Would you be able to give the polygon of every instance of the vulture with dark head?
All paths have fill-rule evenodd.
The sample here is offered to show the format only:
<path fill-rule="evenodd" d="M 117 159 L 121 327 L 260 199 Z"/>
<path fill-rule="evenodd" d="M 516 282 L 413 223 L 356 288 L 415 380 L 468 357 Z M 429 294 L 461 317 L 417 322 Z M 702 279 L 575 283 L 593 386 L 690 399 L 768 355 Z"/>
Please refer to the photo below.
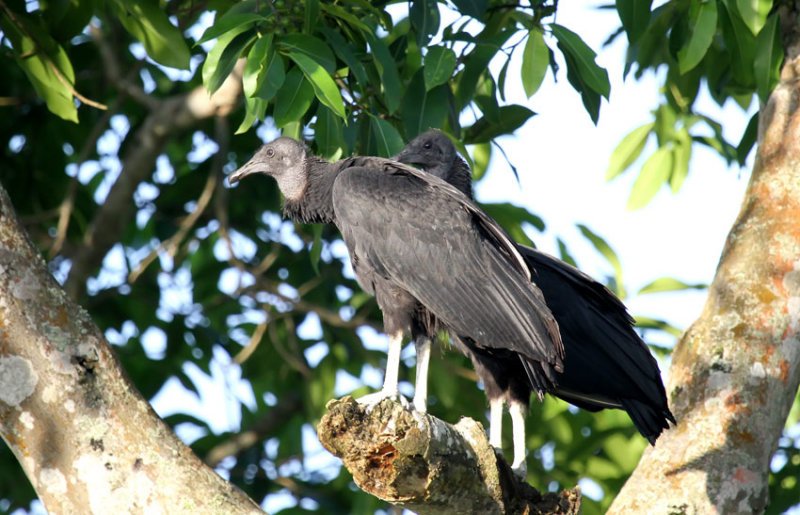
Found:
<path fill-rule="evenodd" d="M 546 303 L 558 323 L 565 352 L 564 368 L 555 374 L 555 388 L 548 392 L 577 406 L 592 411 L 613 408 L 625 410 L 641 434 L 652 444 L 674 419 L 669 409 L 658 365 L 647 346 L 633 329 L 633 321 L 622 302 L 607 288 L 576 268 L 556 258 L 526 246 L 515 245 L 530 271 L 530 279 L 542 291 Z M 535 391 L 513 354 L 483 354 L 479 352 L 470 355 L 490 402 L 490 439 L 496 447 L 500 444 L 502 405 L 507 402 L 514 423 L 515 465 L 520 461 L 520 435 L 524 439 L 524 418 L 514 414 L 524 412 L 528 405 L 531 391 Z M 457 153 L 452 141 L 442 131 L 430 130 L 413 139 L 394 159 L 414 165 L 448 182 L 472 199 L 471 174 L 468 165 Z M 480 349 L 482 341 L 476 339 L 473 343 Z"/>
<path fill-rule="evenodd" d="M 465 347 L 489 356 L 503 356 L 503 360 L 512 360 L 519 375 L 525 379 L 527 393 L 534 389 L 540 396 L 555 388 L 557 375 L 563 371 L 563 350 L 559 329 L 538 288 L 531 280 L 528 265 L 516 245 L 501 227 L 455 187 L 436 176 L 392 160 L 372 157 L 351 157 L 331 164 L 309 153 L 303 143 L 283 137 L 263 145 L 247 163 L 228 177 L 231 185 L 256 172 L 274 177 L 285 198 L 284 212 L 290 219 L 307 223 L 334 223 L 343 235 L 359 285 L 375 297 L 382 312 L 389 349 L 383 390 L 362 400 L 372 405 L 387 397 L 398 398 L 398 373 L 403 334 L 409 334 L 416 341 L 429 341 L 440 328 L 449 331 Z M 415 397 L 415 408 L 425 411 L 425 389 L 427 356 L 418 356 L 418 393 Z"/>

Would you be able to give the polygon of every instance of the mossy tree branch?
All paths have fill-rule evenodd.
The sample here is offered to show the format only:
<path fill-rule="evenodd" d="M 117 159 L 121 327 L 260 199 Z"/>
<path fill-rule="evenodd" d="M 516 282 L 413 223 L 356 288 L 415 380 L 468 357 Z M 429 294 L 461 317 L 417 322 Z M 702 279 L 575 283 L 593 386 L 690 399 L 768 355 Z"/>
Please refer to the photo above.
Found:
<path fill-rule="evenodd" d="M 543 495 L 534 488 L 516 478 L 505 461 L 496 455 L 481 424 L 469 418 L 463 418 L 454 426 L 432 416 L 410 411 L 389 400 L 385 400 L 368 413 L 365 407 L 349 397 L 331 401 L 318 427 L 319 440 L 332 453 L 342 459 L 357 485 L 365 491 L 395 505 L 423 514 L 455 513 L 494 514 L 517 513 L 540 514 L 576 514 L 580 512 L 581 496 L 578 488 Z"/>

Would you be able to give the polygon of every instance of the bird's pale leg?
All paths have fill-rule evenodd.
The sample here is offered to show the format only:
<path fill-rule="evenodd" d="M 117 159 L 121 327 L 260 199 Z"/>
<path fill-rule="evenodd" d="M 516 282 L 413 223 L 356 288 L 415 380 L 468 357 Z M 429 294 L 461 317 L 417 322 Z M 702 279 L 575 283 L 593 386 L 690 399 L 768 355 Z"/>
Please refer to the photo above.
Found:
<path fill-rule="evenodd" d="M 397 333 L 389 336 L 389 342 L 384 384 L 382 390 L 386 397 L 399 396 L 398 382 L 399 374 L 400 358 L 402 347 L 402 332 Z"/>
<path fill-rule="evenodd" d="M 512 420 L 514 457 L 512 465 L 512 471 L 523 479 L 527 477 L 526 456 L 525 412 L 525 408 L 521 403 L 514 402 L 509 405 L 509 412 Z"/>
<path fill-rule="evenodd" d="M 413 405 L 415 410 L 421 413 L 427 413 L 427 396 L 428 374 L 431 349 L 431 339 L 420 337 L 415 340 L 416 356 L 416 365 L 415 392 L 413 400 Z"/>
<path fill-rule="evenodd" d="M 400 395 L 398 385 L 400 358 L 402 347 L 402 332 L 398 332 L 389 336 L 389 344 L 384 383 L 381 391 L 366 395 L 356 400 L 360 403 L 367 405 L 367 411 L 370 411 L 384 399 L 388 398 L 399 401 L 405 407 L 409 407 L 408 402 L 404 397 Z"/>
<path fill-rule="evenodd" d="M 502 426 L 503 404 L 502 398 L 495 398 L 490 401 L 489 442 L 498 452 L 502 452 Z"/>

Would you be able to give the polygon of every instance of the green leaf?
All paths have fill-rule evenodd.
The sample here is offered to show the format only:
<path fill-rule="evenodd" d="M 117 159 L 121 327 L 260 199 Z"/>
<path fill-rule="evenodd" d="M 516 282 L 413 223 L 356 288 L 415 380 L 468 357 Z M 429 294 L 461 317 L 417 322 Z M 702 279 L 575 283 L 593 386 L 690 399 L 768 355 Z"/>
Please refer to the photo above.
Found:
<path fill-rule="evenodd" d="M 596 64 L 595 60 L 596 54 L 578 35 L 566 28 L 557 24 L 551 24 L 551 29 L 553 34 L 558 40 L 559 47 L 566 56 L 568 54 L 572 59 L 576 67 L 575 71 L 586 85 L 599 94 L 607 99 L 609 98 L 610 90 L 610 84 L 607 71 Z"/>
<path fill-rule="evenodd" d="M 744 166 L 748 155 L 756 142 L 758 129 L 758 121 L 759 113 L 755 112 L 748 123 L 736 150 L 737 160 L 740 166 Z"/>
<path fill-rule="evenodd" d="M 473 95 L 480 78 L 487 70 L 489 63 L 500 50 L 505 43 L 517 30 L 504 30 L 487 38 L 477 40 L 475 47 L 466 57 L 463 71 L 459 73 L 457 82 L 456 95 L 457 106 L 461 109 L 465 108 L 473 99 Z"/>
<path fill-rule="evenodd" d="M 634 210 L 642 208 L 652 200 L 669 177 L 673 166 L 673 155 L 669 148 L 665 147 L 661 147 L 649 157 L 642 167 L 641 171 L 634 184 L 626 206 L 627 210 Z"/>
<path fill-rule="evenodd" d="M 248 29 L 257 23 L 268 19 L 269 18 L 258 14 L 248 13 L 241 13 L 231 10 L 222 16 L 210 27 L 205 31 L 200 39 L 195 44 L 195 46 L 218 37 L 236 28 L 242 28 L 238 32 Z"/>
<path fill-rule="evenodd" d="M 578 72 L 578 66 L 570 55 L 565 53 L 564 56 L 567 66 L 567 76 L 568 82 L 572 85 L 574 89 L 580 93 L 582 102 L 588 114 L 595 125 L 598 123 L 601 104 L 601 95 L 586 85 Z"/>
<path fill-rule="evenodd" d="M 359 18 L 345 9 L 339 6 L 329 2 L 324 2 L 320 4 L 321 10 L 328 14 L 331 18 L 338 19 L 346 23 L 354 30 L 361 33 L 365 36 L 372 33 L 372 29 Z M 324 27 L 323 32 L 326 30 Z"/>
<path fill-rule="evenodd" d="M 652 0 L 616 0 L 616 7 L 623 27 L 627 35 L 630 46 L 635 44 L 646 31 L 650 21 L 650 11 Z"/>
<path fill-rule="evenodd" d="M 51 112 L 65 120 L 78 123 L 77 110 L 70 87 L 75 81 L 74 71 L 67 55 L 63 48 L 33 22 L 29 23 L 27 17 L 20 16 L 21 22 L 25 24 L 26 31 L 35 37 L 43 48 L 38 48 L 32 38 L 4 16 L 0 18 L 0 26 L 12 45 L 17 62 L 34 88 L 39 97 L 43 99 Z M 65 82 L 57 77 L 59 73 Z"/>
<path fill-rule="evenodd" d="M 573 266 L 577 267 L 577 262 L 571 254 L 565 243 L 561 238 L 557 238 L 557 240 L 559 251 L 559 256 L 561 260 Z"/>
<path fill-rule="evenodd" d="M 418 47 L 423 47 L 427 45 L 432 37 L 438 32 L 440 23 L 440 16 L 437 0 L 413 0 L 409 9 L 409 18 L 415 32 Z"/>
<path fill-rule="evenodd" d="M 312 34 L 317 25 L 320 7 L 319 0 L 305 0 L 302 4 L 304 8 L 304 17 L 303 34 Z"/>
<path fill-rule="evenodd" d="M 424 59 L 424 77 L 426 90 L 430 90 L 437 86 L 444 84 L 451 79 L 456 63 L 456 57 L 454 52 L 448 48 L 439 46 L 429 47 Z"/>
<path fill-rule="evenodd" d="M 370 114 L 370 120 L 371 130 L 376 142 L 378 155 L 382 157 L 388 157 L 397 154 L 403 148 L 404 144 L 403 140 L 398 131 L 387 121 L 377 116 Z"/>
<path fill-rule="evenodd" d="M 314 99 L 314 88 L 304 77 L 303 72 L 298 68 L 292 68 L 287 74 L 283 85 L 277 93 L 273 115 L 277 127 L 283 127 L 293 122 L 297 122 L 307 111 Z"/>
<path fill-rule="evenodd" d="M 111 5 L 117 14 L 119 21 L 127 31 L 142 43 L 149 57 L 160 64 L 180 69 L 189 69 L 190 54 L 189 49 L 180 30 L 170 23 L 166 11 L 160 7 L 158 2 L 154 0 L 111 0 Z"/>
<path fill-rule="evenodd" d="M 688 174 L 692 148 L 692 138 L 687 128 L 684 127 L 676 133 L 676 137 L 673 143 L 673 168 L 670 177 L 670 186 L 673 194 L 678 192 Z"/>
<path fill-rule="evenodd" d="M 753 72 L 753 65 L 756 49 L 756 38 L 743 21 L 735 9 L 735 5 L 730 4 L 735 0 L 724 0 L 718 4 L 719 22 L 726 48 L 730 53 L 731 64 L 730 69 L 738 87 L 750 87 L 755 84 L 755 78 Z"/>
<path fill-rule="evenodd" d="M 263 68 L 259 74 L 256 89 L 254 95 L 263 100 L 271 100 L 284 83 L 286 75 L 283 59 L 279 53 L 275 52 L 271 52 L 271 56 L 265 73 Z"/>
<path fill-rule="evenodd" d="M 638 293 L 641 294 L 646 294 L 673 291 L 678 291 L 690 289 L 704 289 L 708 288 L 708 285 L 704 283 L 689 284 L 671 277 L 662 277 L 653 281 L 640 289 Z"/>
<path fill-rule="evenodd" d="M 301 137 L 303 125 L 299 120 L 295 120 L 293 121 L 289 121 L 282 126 L 281 136 L 299 140 Z M 309 90 L 311 93 L 313 99 L 313 88 L 309 86 Z"/>
<path fill-rule="evenodd" d="M 331 29 L 326 27 L 321 29 L 331 47 L 339 57 L 349 68 L 356 80 L 356 86 L 364 87 L 368 84 L 368 80 L 365 68 L 359 59 L 356 55 L 352 45 L 342 37 L 342 35 Z"/>
<path fill-rule="evenodd" d="M 321 104 L 317 111 L 316 118 L 316 122 L 314 126 L 314 137 L 318 153 L 322 157 L 327 160 L 334 161 L 340 159 L 344 153 L 346 148 L 346 144 L 342 135 L 342 127 L 341 120 L 328 108 Z"/>
<path fill-rule="evenodd" d="M 539 88 L 544 78 L 547 68 L 550 63 L 550 52 L 544 41 L 543 32 L 540 27 L 534 27 L 529 32 L 527 41 L 523 51 L 521 70 L 521 76 L 524 90 L 529 99 Z"/>
<path fill-rule="evenodd" d="M 658 146 L 663 146 L 674 139 L 676 122 L 677 122 L 677 114 L 675 110 L 668 102 L 659 106 L 654 112 L 655 118 L 655 124 L 653 132 L 656 135 Z"/>
<path fill-rule="evenodd" d="M 488 0 L 453 0 L 453 2 L 456 6 L 459 12 L 463 14 L 477 19 L 482 17 L 488 6 Z"/>
<path fill-rule="evenodd" d="M 336 68 L 336 61 L 333 53 L 328 46 L 322 40 L 310 35 L 295 33 L 289 33 L 277 39 L 277 46 L 287 55 L 291 52 L 295 54 L 301 53 L 306 55 L 321 66 L 328 74 L 332 74 Z"/>
<path fill-rule="evenodd" d="M 464 138 L 465 144 L 472 144 L 488 142 L 501 135 L 510 134 L 525 123 L 525 122 L 536 113 L 525 107 L 518 105 L 508 105 L 499 108 L 500 120 L 497 124 L 487 121 L 486 116 L 481 118 L 465 131 Z"/>
<path fill-rule="evenodd" d="M 765 24 L 768 15 L 773 5 L 773 0 L 736 0 L 736 6 L 740 16 L 743 21 L 754 35 L 758 35 Z M 778 17 L 776 12 L 774 16 Z"/>
<path fill-rule="evenodd" d="M 580 231 L 592 244 L 595 248 L 609 263 L 612 267 L 614 271 L 615 284 L 612 290 L 619 298 L 624 300 L 626 296 L 623 279 L 621 263 L 618 256 L 603 238 L 592 231 L 586 226 L 582 224 L 577 224 L 577 227 Z"/>
<path fill-rule="evenodd" d="M 246 109 L 245 116 L 235 133 L 236 134 L 241 134 L 247 132 L 257 120 L 263 119 L 265 115 L 268 102 L 262 99 L 253 97 L 245 97 L 245 103 Z"/>
<path fill-rule="evenodd" d="M 676 327 L 663 320 L 637 315 L 634 316 L 635 322 L 635 326 L 640 329 L 654 329 L 663 331 L 675 337 L 679 337 L 682 331 Z M 655 347 L 651 345 L 651 350 Z"/>
<path fill-rule="evenodd" d="M 648 137 L 655 125 L 654 123 L 648 123 L 633 130 L 619 143 L 612 153 L 606 173 L 605 181 L 610 181 L 629 167 L 640 155 L 646 143 Z"/>
<path fill-rule="evenodd" d="M 717 24 L 717 5 L 715 0 L 692 1 L 689 9 L 690 27 L 691 33 L 684 45 L 678 52 L 679 70 L 682 75 L 697 66 L 706 54 L 716 32 Z"/>
<path fill-rule="evenodd" d="M 543 231 L 545 227 L 543 220 L 538 216 L 529 212 L 526 208 L 507 203 L 480 203 L 481 208 L 508 231 L 510 236 L 516 241 L 524 245 L 533 246 L 533 243 L 524 231 L 522 224 L 527 223 L 532 224 L 537 230 Z"/>
<path fill-rule="evenodd" d="M 472 173 L 473 181 L 478 181 L 483 178 L 488 168 L 492 152 L 491 143 L 484 143 L 476 144 L 473 149 L 473 157 L 474 165 L 472 168 Z"/>
<path fill-rule="evenodd" d="M 203 83 L 212 95 L 221 86 L 232 70 L 243 49 L 257 36 L 251 32 L 244 33 L 246 28 L 239 27 L 219 37 L 214 47 L 207 54 L 202 71 Z"/>
<path fill-rule="evenodd" d="M 346 119 L 343 100 L 337 86 L 331 77 L 321 65 L 306 54 L 290 50 L 287 55 L 297 64 L 313 87 L 316 96 L 322 103 L 333 111 L 338 116 L 344 120 Z"/>
<path fill-rule="evenodd" d="M 422 70 L 420 70 L 413 77 L 406 90 L 402 104 L 402 118 L 406 137 L 410 139 L 431 128 L 440 128 L 444 122 L 448 109 L 447 86 L 439 86 L 427 91 L 424 82 Z"/>
<path fill-rule="evenodd" d="M 242 80 L 245 97 L 250 97 L 254 96 L 258 88 L 258 82 L 259 76 L 266 76 L 266 73 L 272 53 L 272 34 L 268 34 L 260 37 L 252 47 L 248 54 Z"/>
<path fill-rule="evenodd" d="M 486 121 L 495 124 L 500 122 L 500 106 L 497 99 L 497 88 L 491 75 L 487 73 L 482 75 L 476 89 L 473 100 L 480 110 Z"/>
<path fill-rule="evenodd" d="M 386 104 L 389 114 L 395 113 L 400 104 L 402 93 L 401 83 L 396 64 L 386 44 L 374 34 L 370 33 L 365 35 L 373 53 L 374 59 L 374 63 L 381 77 L 381 84 Z"/>
<path fill-rule="evenodd" d="M 779 17 L 777 13 L 771 16 L 758 34 L 756 41 L 756 50 L 753 68 L 758 94 L 762 102 L 766 103 L 768 96 L 778 82 L 780 73 L 780 68 L 783 61 L 783 48 L 781 43 L 779 25 Z"/>

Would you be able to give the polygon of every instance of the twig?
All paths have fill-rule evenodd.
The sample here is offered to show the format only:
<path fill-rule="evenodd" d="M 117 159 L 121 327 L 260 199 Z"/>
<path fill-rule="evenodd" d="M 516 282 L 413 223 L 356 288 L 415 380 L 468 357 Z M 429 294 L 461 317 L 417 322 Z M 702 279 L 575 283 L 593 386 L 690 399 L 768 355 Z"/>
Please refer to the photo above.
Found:
<path fill-rule="evenodd" d="M 267 325 L 269 321 L 269 316 L 266 320 L 258 325 L 252 335 L 247 345 L 237 353 L 233 360 L 233 362 L 240 365 L 246 361 L 253 353 L 257 348 L 261 341 L 267 328 Z"/>
<path fill-rule="evenodd" d="M 7 6 L 3 0 L 0 0 L 0 5 L 5 11 L 11 21 L 29 38 L 33 41 L 36 51 L 47 64 L 58 80 L 69 90 L 71 94 L 82 102 L 90 106 L 103 110 L 108 110 L 107 106 L 101 103 L 89 99 L 78 92 L 74 87 L 63 75 L 58 67 L 44 50 L 38 40 L 16 16 L 14 12 Z"/>
<path fill-rule="evenodd" d="M 305 362 L 305 361 L 290 353 L 280 344 L 280 339 L 277 334 L 276 324 L 273 323 L 268 326 L 268 329 L 273 346 L 278 353 L 284 360 L 287 363 L 300 373 L 307 379 L 312 377 L 311 371 Z M 287 330 L 287 334 L 294 334 L 293 326 L 291 330 Z M 290 320 L 289 316 L 284 318 Z"/>
<path fill-rule="evenodd" d="M 48 252 L 49 259 L 52 259 L 62 250 L 74 205 L 78 187 L 78 175 L 76 171 L 76 175 L 71 179 L 68 191 L 58 209 L 59 217 L 57 224 L 57 234 L 53 243 Z M 85 142 L 76 160 L 76 164 L 78 168 L 87 160 L 90 153 L 103 133 L 112 116 L 117 110 L 121 104 L 123 98 L 119 95 L 114 101 L 110 109 L 106 110 L 93 128 L 88 138 Z"/>
<path fill-rule="evenodd" d="M 300 394 L 296 391 L 291 391 L 281 396 L 275 406 L 261 419 L 246 430 L 219 444 L 211 449 L 206 456 L 204 461 L 211 467 L 215 467 L 225 458 L 229 456 L 238 456 L 243 452 L 257 444 L 287 421 L 291 415 L 302 410 L 303 406 Z"/>
<path fill-rule="evenodd" d="M 174 259 L 181 243 L 205 210 L 210 202 L 217 183 L 217 173 L 213 170 L 209 174 L 203 190 L 197 201 L 195 209 L 189 214 L 183 218 L 178 229 L 175 234 L 168 239 L 163 241 L 145 257 L 129 275 L 128 280 L 129 283 L 133 284 L 144 271 L 155 259 L 159 254 L 165 250 L 170 257 Z"/>
<path fill-rule="evenodd" d="M 93 24 L 89 24 L 89 31 L 92 38 L 98 46 L 103 64 L 103 68 L 108 79 L 122 91 L 138 102 L 151 110 L 157 110 L 161 104 L 161 101 L 151 96 L 139 86 L 133 83 L 129 76 L 123 78 L 119 68 L 118 61 L 111 46 L 106 39 L 101 29 Z M 136 72 L 143 65 L 143 61 L 139 61 L 131 73 Z"/>

